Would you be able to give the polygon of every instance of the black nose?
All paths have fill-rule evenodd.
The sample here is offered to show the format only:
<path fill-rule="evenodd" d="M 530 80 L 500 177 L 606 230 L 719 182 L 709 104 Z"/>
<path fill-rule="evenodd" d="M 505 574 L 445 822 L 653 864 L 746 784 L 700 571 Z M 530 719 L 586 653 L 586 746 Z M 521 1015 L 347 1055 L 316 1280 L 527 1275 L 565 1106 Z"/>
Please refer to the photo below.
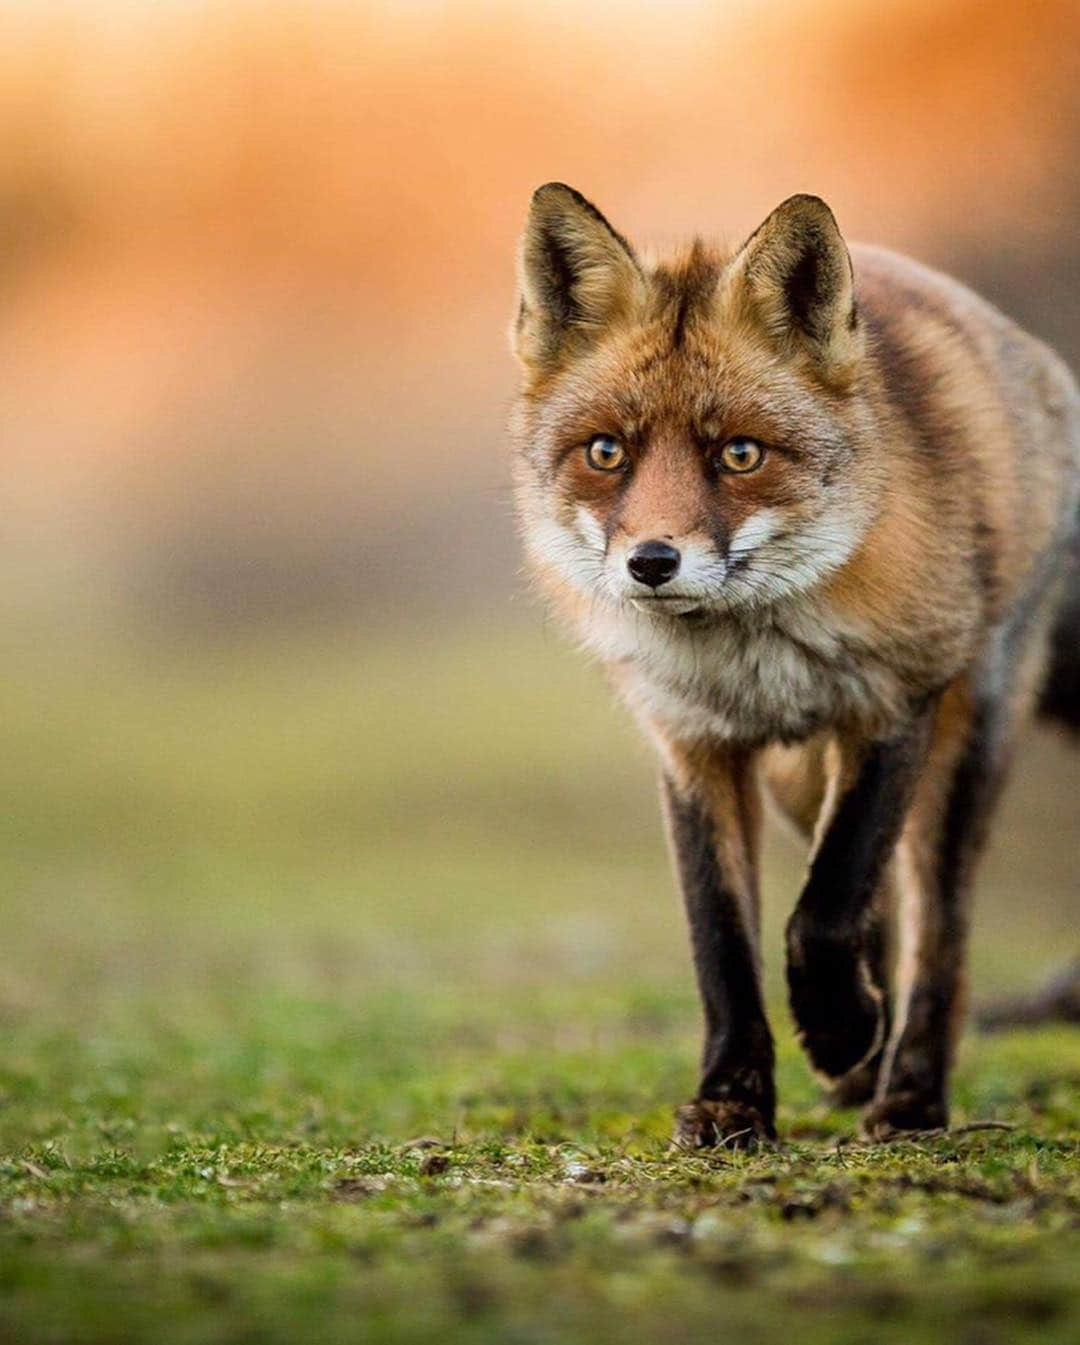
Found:
<path fill-rule="evenodd" d="M 638 545 L 631 553 L 627 562 L 630 573 L 634 579 L 655 589 L 667 582 L 677 573 L 680 563 L 680 552 L 674 547 L 665 542 L 657 540 L 651 540 Z"/>

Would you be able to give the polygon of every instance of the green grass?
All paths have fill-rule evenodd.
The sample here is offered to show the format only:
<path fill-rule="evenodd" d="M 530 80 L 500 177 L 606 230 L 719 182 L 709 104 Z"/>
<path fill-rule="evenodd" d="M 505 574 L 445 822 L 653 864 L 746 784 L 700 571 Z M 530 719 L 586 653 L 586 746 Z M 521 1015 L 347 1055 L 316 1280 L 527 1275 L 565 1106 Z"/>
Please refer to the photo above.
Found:
<path fill-rule="evenodd" d="M 776 935 L 797 887 L 802 856 L 774 836 L 767 853 L 769 985 L 780 1046 L 781 1146 L 758 1154 L 673 1155 L 666 1150 L 671 1107 L 692 1092 L 699 1025 L 682 922 L 662 849 L 648 755 L 589 667 L 550 638 L 496 630 L 452 642 L 437 637 L 146 651 L 115 648 L 8 650 L 0 694 L 0 1339 L 24 1342 L 573 1341 L 712 1340 L 830 1342 L 1071 1342 L 1080 1337 L 1080 1034 L 1057 1029 L 965 1041 L 956 1085 L 956 1124 L 995 1120 L 1013 1126 L 875 1148 L 857 1142 L 855 1114 L 828 1110 L 792 1042 L 781 997 Z M 975 998 L 1024 986 L 1074 951 L 1078 761 L 1053 739 L 1039 736 L 1024 751 L 980 898 L 974 950 Z"/>

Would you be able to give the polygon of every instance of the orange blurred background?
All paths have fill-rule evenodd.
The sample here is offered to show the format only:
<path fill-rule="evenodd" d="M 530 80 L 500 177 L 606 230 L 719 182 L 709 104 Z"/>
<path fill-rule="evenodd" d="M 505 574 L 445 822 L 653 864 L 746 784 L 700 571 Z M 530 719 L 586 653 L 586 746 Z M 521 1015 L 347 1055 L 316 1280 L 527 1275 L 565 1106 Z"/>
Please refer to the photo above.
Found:
<path fill-rule="evenodd" d="M 340 0 L 25 1 L 6 5 L 0 55 L 0 209 L 4 284 L 0 318 L 0 460 L 6 504 L 0 535 L 0 600 L 8 629 L 70 631 L 86 621 L 148 632 L 217 630 L 269 623 L 455 621 L 500 607 L 517 582 L 502 425 L 515 374 L 506 346 L 515 244 L 530 189 L 549 178 L 571 181 L 639 242 L 712 232 L 739 239 L 783 196 L 805 189 L 827 197 L 849 236 L 890 244 L 957 272 L 1075 360 L 1080 353 L 1076 155 L 1080 142 L 1077 57 L 1080 13 L 1068 0 L 959 0 L 675 3 L 347 4 Z"/>

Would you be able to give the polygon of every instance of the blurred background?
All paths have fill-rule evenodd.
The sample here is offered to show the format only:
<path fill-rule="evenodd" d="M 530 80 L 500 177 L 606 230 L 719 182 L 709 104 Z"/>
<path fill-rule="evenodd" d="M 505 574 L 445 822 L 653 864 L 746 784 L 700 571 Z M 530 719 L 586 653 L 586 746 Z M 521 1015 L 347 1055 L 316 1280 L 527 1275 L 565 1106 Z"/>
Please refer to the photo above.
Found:
<path fill-rule="evenodd" d="M 785 195 L 810 190 L 830 200 L 848 236 L 893 245 L 958 274 L 1076 362 L 1080 356 L 1078 10 L 1067 0 L 878 0 L 544 3 L 346 3 L 342 0 L 6 0 L 0 44 L 0 641 L 0 918 L 9 952 L 0 968 L 0 1014 L 18 1022 L 46 1012 L 90 1022 L 118 995 L 202 994 L 211 986 L 320 995 L 428 997 L 431 987 L 545 987 L 556 1005 L 632 984 L 695 1013 L 683 929 L 663 854 L 649 757 L 589 666 L 565 646 L 524 592 L 511 520 L 503 423 L 515 376 L 507 345 L 515 244 L 530 190 L 550 178 L 577 185 L 635 240 L 662 243 L 706 231 L 738 241 Z M 1026 744 L 984 890 L 976 940 L 976 994 L 1031 979 L 1069 953 L 1077 912 L 1077 756 L 1041 731 Z M 777 840 L 767 882 L 773 932 L 793 897 L 802 857 Z"/>

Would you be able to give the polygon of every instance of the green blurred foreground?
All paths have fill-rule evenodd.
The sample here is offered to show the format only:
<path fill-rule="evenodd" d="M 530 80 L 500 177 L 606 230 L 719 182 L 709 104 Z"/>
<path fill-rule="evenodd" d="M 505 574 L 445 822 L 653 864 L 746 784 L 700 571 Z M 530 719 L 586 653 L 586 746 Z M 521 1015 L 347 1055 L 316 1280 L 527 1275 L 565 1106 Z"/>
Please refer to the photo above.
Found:
<path fill-rule="evenodd" d="M 1080 1337 L 1080 1033 L 1061 1029 L 966 1041 L 957 1089 L 956 1124 L 993 1119 L 1015 1125 L 874 1149 L 854 1141 L 855 1115 L 828 1111 L 791 1041 L 780 994 L 775 935 L 795 894 L 802 857 L 775 839 L 768 864 L 770 975 L 781 1047 L 782 1147 L 759 1155 L 669 1156 L 669 1110 L 693 1090 L 698 1024 L 683 927 L 661 843 L 649 757 L 589 666 L 549 636 L 490 631 L 460 642 L 385 639 L 376 650 L 321 638 L 299 646 L 142 653 L 98 648 L 8 652 L 0 684 L 0 928 L 0 1339 L 24 1342 L 650 1341 L 950 1342 L 1073 1341 Z M 1079 757 L 1042 735 L 1027 746 L 982 890 L 976 927 L 975 998 L 1029 985 L 1075 950 Z"/>

